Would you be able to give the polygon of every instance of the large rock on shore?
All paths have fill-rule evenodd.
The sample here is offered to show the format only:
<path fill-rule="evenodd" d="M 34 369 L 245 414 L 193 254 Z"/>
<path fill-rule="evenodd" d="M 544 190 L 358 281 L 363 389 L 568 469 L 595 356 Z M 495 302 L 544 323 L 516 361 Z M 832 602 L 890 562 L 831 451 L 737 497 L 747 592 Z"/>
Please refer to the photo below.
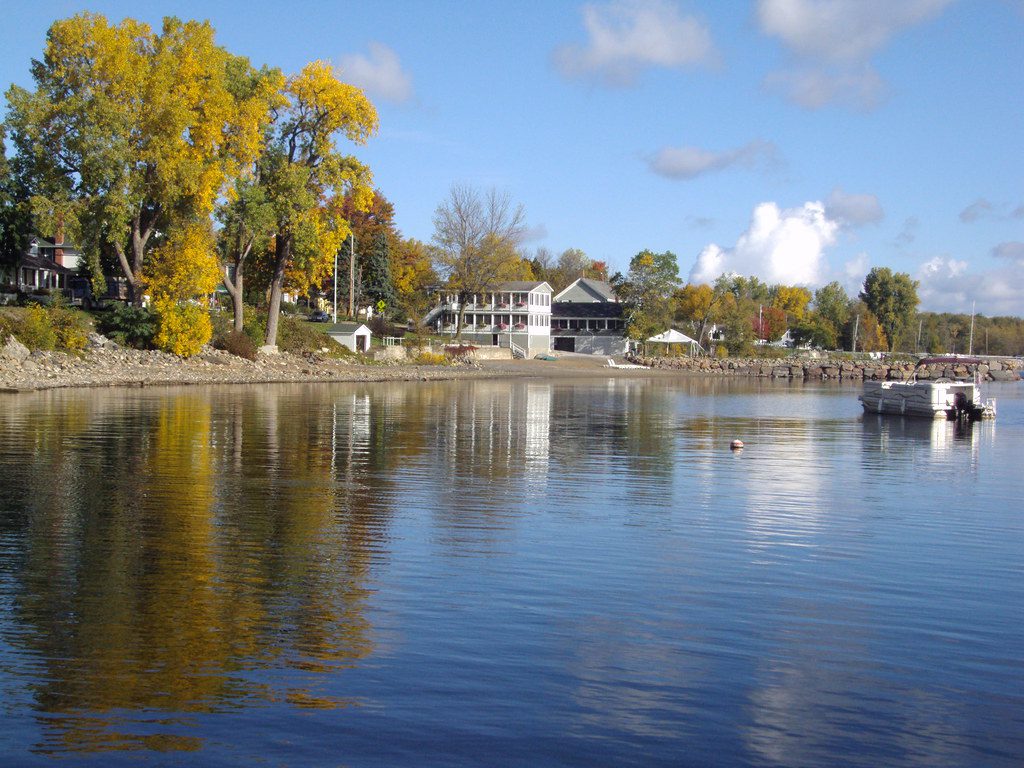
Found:
<path fill-rule="evenodd" d="M 13 336 L 9 336 L 0 348 L 0 359 L 14 361 L 20 363 L 27 359 L 30 354 L 30 350 Z"/>

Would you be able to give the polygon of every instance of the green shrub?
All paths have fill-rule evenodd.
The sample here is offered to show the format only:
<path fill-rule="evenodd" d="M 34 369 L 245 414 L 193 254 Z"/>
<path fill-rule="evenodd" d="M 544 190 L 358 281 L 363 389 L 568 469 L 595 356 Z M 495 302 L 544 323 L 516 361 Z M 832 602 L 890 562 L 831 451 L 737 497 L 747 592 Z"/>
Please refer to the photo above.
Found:
<path fill-rule="evenodd" d="M 155 313 L 148 308 L 117 303 L 110 310 L 100 317 L 98 327 L 99 332 L 123 346 L 129 346 L 141 349 L 151 348 L 157 331 L 157 318 Z"/>

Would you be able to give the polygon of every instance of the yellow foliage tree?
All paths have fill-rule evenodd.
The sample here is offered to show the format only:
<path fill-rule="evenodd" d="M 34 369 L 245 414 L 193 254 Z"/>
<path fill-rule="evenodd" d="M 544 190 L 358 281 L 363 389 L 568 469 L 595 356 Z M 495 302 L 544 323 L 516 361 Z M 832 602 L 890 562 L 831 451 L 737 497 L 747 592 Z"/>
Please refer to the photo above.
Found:
<path fill-rule="evenodd" d="M 258 165 L 258 177 L 267 190 L 267 197 L 274 209 L 277 230 L 274 235 L 266 345 L 275 345 L 282 292 L 286 283 L 302 292 L 322 282 L 333 268 L 334 256 L 351 230 L 343 209 L 345 194 L 350 195 L 357 209 L 364 210 L 371 204 L 373 196 L 372 179 L 368 168 L 351 156 L 342 155 L 338 150 L 335 137 L 340 134 L 356 144 L 363 144 L 378 126 L 377 111 L 359 88 L 339 81 L 329 64 L 316 60 L 288 80 L 283 91 L 288 103 L 278 111 L 272 134 Z"/>
<path fill-rule="evenodd" d="M 791 321 L 798 322 L 804 318 L 808 306 L 812 298 L 811 292 L 804 287 L 780 285 L 774 288 L 771 306 L 786 312 Z"/>
<path fill-rule="evenodd" d="M 145 264 L 160 232 L 172 229 L 182 221 L 208 217 L 218 196 L 242 169 L 250 167 L 262 148 L 264 128 L 283 78 L 274 70 L 255 71 L 244 58 L 233 56 L 215 43 L 213 28 L 207 23 L 166 18 L 160 33 L 131 18 L 114 25 L 98 14 L 84 13 L 51 25 L 43 60 L 32 67 L 36 90 L 31 92 L 13 85 L 8 92 L 10 126 L 20 161 L 33 182 L 36 210 L 60 210 L 63 222 L 82 240 L 94 275 L 99 271 L 99 254 L 113 252 L 126 278 L 134 301 L 141 302 Z"/>
<path fill-rule="evenodd" d="M 154 342 L 158 348 L 186 358 L 196 354 L 211 337 L 212 328 L 208 312 L 196 302 L 203 299 L 215 290 L 220 279 L 219 265 L 215 249 L 214 237 L 209 227 L 197 223 L 176 230 L 152 252 L 146 275 L 145 283 L 151 295 L 158 320 L 158 327 Z"/>

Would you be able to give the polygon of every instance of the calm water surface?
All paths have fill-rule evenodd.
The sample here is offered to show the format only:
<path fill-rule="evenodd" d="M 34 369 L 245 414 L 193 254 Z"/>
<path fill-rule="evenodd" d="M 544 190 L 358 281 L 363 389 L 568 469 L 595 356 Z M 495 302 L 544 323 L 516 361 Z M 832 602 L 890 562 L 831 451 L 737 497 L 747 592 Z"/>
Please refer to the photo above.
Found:
<path fill-rule="evenodd" d="M 609 380 L 599 379 L 67 392 L 4 396 L 0 403 L 0 753 L 1 765 L 542 766 L 1019 766 L 1024 754 L 1024 385 L 989 385 L 1000 406 L 999 420 L 959 430 L 950 424 L 862 417 L 852 387 L 731 380 Z M 734 437 L 748 443 L 740 454 L 727 449 Z"/>

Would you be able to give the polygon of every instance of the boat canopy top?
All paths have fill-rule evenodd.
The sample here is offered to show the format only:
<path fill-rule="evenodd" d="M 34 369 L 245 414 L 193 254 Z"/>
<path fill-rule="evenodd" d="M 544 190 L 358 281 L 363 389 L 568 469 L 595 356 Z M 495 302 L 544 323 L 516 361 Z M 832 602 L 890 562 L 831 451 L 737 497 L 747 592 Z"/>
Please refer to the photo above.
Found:
<path fill-rule="evenodd" d="M 920 359 L 917 363 L 917 366 L 932 364 L 953 364 L 976 365 L 981 364 L 985 361 L 979 358 L 971 357 L 943 356 L 936 357 L 928 357 Z"/>

